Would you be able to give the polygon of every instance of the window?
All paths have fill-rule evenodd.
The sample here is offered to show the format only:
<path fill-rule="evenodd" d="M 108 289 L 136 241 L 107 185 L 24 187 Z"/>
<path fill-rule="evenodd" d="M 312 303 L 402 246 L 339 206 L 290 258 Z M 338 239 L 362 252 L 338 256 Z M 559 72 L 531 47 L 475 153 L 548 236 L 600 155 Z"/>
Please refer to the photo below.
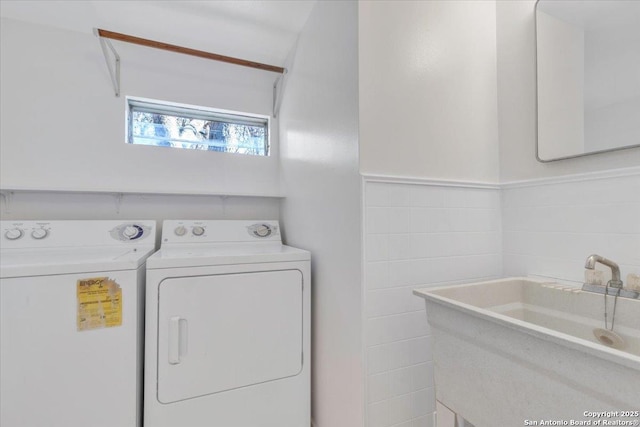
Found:
<path fill-rule="evenodd" d="M 169 147 L 263 156 L 269 155 L 268 129 L 269 121 L 268 117 L 217 110 L 209 108 L 176 104 L 167 102 L 127 97 L 128 109 L 127 142 L 133 144 Z"/>

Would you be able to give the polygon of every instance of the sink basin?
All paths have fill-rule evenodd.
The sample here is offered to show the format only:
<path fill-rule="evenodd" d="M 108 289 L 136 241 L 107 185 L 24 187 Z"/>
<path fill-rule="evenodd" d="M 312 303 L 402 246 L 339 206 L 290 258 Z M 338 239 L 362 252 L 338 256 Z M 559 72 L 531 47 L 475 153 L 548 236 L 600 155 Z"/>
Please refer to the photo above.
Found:
<path fill-rule="evenodd" d="M 557 420 L 594 420 L 586 411 L 610 411 L 637 410 L 640 406 L 640 300 L 617 298 L 614 331 L 620 342 L 599 341 L 593 331 L 604 329 L 604 296 L 557 283 L 529 278 L 509 278 L 484 282 L 444 287 L 417 289 L 414 294 L 425 299 L 428 320 L 432 331 L 436 393 L 437 399 L 478 427 L 527 425 L 524 421 Z M 610 320 L 613 308 L 613 297 L 607 297 Z"/>

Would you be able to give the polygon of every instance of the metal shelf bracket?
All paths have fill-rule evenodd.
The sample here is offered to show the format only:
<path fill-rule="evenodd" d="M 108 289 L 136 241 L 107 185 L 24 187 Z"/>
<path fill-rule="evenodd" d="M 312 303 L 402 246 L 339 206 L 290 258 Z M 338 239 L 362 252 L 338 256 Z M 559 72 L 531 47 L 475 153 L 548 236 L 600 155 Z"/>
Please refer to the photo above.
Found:
<path fill-rule="evenodd" d="M 8 214 L 12 213 L 11 212 L 11 204 L 13 199 L 14 193 L 13 191 L 1 191 L 0 194 L 4 200 L 4 206 L 3 213 Z"/>
<path fill-rule="evenodd" d="M 278 78 L 274 81 L 273 88 L 273 117 L 277 118 L 279 112 L 280 106 L 282 100 L 282 96 L 285 77 L 286 79 L 287 69 L 284 69 L 283 73 L 277 77 Z"/>
<path fill-rule="evenodd" d="M 122 193 L 116 193 L 115 195 L 114 193 L 115 199 L 115 211 L 119 216 L 121 208 L 124 196 L 124 194 Z"/>
<path fill-rule="evenodd" d="M 100 35 L 97 28 L 94 28 L 93 32 L 99 39 L 103 54 L 105 58 L 106 64 L 111 78 L 115 93 L 116 98 L 120 96 L 120 57 L 110 41 L 110 40 L 105 38 Z M 114 58 L 112 66 L 111 62 L 110 57 L 108 50 L 110 50 Z"/>

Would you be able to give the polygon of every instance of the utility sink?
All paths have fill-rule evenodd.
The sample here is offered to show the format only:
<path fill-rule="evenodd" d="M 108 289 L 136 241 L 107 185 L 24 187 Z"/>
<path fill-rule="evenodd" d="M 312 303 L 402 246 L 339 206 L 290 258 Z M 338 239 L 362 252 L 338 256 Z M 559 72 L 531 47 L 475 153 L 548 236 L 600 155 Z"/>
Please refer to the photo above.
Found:
<path fill-rule="evenodd" d="M 595 419 L 589 412 L 640 410 L 640 300 L 617 298 L 613 334 L 606 331 L 604 320 L 605 295 L 582 291 L 574 286 L 530 278 L 510 278 L 484 282 L 442 287 L 431 287 L 414 290 L 414 294 L 425 299 L 428 322 L 432 331 L 436 394 L 437 399 L 478 427 L 533 425 L 525 421 L 554 420 L 578 421 Z M 613 317 L 614 297 L 607 296 L 608 329 Z"/>

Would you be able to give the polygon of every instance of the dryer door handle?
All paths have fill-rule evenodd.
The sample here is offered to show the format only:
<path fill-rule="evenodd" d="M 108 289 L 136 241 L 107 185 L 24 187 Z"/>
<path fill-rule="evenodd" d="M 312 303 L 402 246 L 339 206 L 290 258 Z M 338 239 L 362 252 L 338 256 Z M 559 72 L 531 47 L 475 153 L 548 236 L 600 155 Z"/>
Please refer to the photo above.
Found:
<path fill-rule="evenodd" d="M 187 349 L 187 320 L 178 316 L 169 317 L 168 358 L 169 364 L 175 365 L 181 363 L 181 357 L 186 355 Z"/>

